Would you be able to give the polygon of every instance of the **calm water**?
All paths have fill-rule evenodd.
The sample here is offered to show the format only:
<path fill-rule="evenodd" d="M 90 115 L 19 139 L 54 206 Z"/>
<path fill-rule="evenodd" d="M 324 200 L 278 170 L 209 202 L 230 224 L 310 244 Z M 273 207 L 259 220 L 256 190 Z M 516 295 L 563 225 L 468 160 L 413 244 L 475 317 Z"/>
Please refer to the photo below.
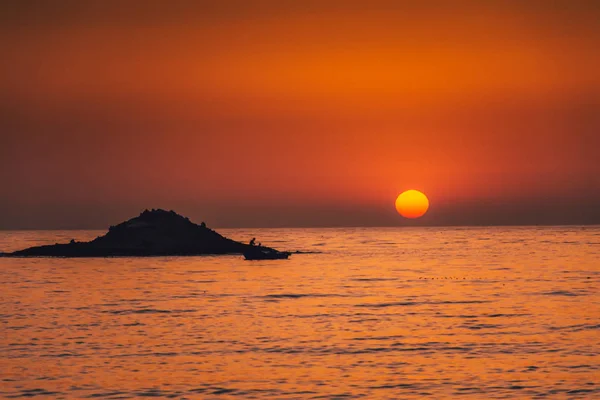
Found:
<path fill-rule="evenodd" d="M 127 398 L 136 397 L 280 399 L 328 398 L 458 398 L 600 398 L 600 227 L 522 228 L 222 230 L 229 237 L 246 241 L 255 235 L 265 245 L 318 252 L 294 255 L 290 260 L 247 262 L 239 256 L 178 258 L 48 259 L 0 259 L 0 397 L 46 396 L 50 398 Z M 92 238 L 103 232 L 81 231 L 43 231 L 35 232 L 0 232 L 0 250 L 8 251 L 43 243 Z"/>

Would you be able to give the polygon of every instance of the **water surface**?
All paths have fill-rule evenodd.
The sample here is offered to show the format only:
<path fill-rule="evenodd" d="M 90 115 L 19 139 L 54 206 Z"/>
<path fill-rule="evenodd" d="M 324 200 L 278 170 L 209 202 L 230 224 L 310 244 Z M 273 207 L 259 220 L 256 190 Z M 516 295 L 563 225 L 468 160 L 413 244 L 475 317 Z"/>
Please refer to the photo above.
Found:
<path fill-rule="evenodd" d="M 600 398 L 600 227 L 518 227 L 514 228 L 302 229 L 225 230 L 223 234 L 243 241 L 255 236 L 264 244 L 279 248 L 307 250 L 313 253 L 293 255 L 290 260 L 248 262 L 237 256 L 168 258 L 0 259 L 0 397 L 127 398 L 135 397 L 280 399 L 325 398 L 478 398 Z M 87 231 L 31 231 L 23 232 L 0 232 L 0 250 L 10 251 L 38 244 L 90 239 L 103 232 Z"/>

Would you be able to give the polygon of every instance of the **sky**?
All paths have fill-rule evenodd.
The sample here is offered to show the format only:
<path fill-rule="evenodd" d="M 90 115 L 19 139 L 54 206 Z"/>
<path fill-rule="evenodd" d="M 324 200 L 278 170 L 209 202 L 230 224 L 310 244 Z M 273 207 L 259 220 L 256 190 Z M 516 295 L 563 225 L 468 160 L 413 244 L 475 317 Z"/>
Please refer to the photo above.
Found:
<path fill-rule="evenodd" d="M 0 229 L 104 228 L 134 216 L 146 208 L 168 208 L 214 227 L 600 224 L 600 2 L 594 1 L 254 1 L 63 1 L 6 0 L 0 4 Z M 430 198 L 430 211 L 418 220 L 403 219 L 394 208 L 395 197 L 407 188 L 421 190 Z"/>

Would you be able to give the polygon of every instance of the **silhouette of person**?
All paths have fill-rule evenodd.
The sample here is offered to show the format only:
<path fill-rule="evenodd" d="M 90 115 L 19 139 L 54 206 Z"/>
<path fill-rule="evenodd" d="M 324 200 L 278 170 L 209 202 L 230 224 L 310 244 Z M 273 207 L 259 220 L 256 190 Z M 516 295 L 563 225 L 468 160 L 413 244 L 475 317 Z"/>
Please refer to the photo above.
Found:
<path fill-rule="evenodd" d="M 249 243 L 250 246 L 254 246 L 255 244 L 255 240 L 257 239 L 253 238 L 252 238 Z"/>

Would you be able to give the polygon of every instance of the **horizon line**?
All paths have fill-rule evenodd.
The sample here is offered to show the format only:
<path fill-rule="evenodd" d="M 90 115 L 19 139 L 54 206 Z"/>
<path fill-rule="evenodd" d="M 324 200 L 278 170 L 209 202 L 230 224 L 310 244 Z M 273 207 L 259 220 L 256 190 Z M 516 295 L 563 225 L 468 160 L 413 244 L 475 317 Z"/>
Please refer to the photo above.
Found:
<path fill-rule="evenodd" d="M 327 226 L 323 225 L 305 226 L 249 226 L 227 227 L 220 226 L 210 227 L 212 229 L 220 229 L 224 230 L 237 229 L 353 229 L 357 228 L 380 229 L 384 228 L 389 229 L 395 229 L 400 228 L 404 229 L 419 228 L 477 228 L 500 227 L 592 227 L 596 226 L 600 227 L 600 223 L 595 222 L 589 223 L 570 223 L 564 224 L 548 223 L 526 224 L 516 224 L 512 223 L 500 224 L 454 224 L 420 225 L 337 225 Z M 0 228 L 0 232 L 23 231 L 99 231 L 108 230 L 108 228 Z"/>

